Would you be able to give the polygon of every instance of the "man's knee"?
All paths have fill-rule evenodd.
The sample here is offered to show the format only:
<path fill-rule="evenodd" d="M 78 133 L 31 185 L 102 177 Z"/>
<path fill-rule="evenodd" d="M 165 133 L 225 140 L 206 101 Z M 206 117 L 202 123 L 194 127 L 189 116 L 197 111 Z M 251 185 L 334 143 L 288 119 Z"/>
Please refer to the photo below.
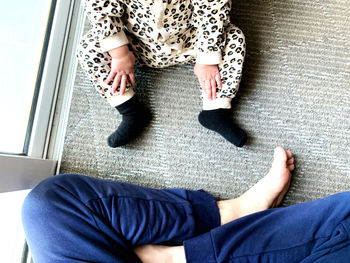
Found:
<path fill-rule="evenodd" d="M 49 178 L 43 181 L 32 190 L 25 199 L 22 208 L 22 217 L 24 221 L 34 219 L 40 216 L 48 216 L 52 213 L 55 213 L 55 209 L 57 202 L 61 202 L 66 196 L 70 194 L 71 188 L 78 185 L 85 180 L 85 176 L 81 175 L 58 175 Z"/>

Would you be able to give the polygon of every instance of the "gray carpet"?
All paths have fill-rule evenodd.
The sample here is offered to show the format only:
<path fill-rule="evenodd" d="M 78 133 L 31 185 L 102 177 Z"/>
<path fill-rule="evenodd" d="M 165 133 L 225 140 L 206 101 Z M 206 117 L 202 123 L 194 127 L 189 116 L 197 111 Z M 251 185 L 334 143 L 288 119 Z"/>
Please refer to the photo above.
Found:
<path fill-rule="evenodd" d="M 274 146 L 281 145 L 295 152 L 296 164 L 292 186 L 283 205 L 288 205 L 322 197 L 329 194 L 350 189 L 350 33 L 350 0 L 309 1 L 305 0 L 240 0 L 233 1 L 232 22 L 240 27 L 245 33 L 247 41 L 247 55 L 241 88 L 233 107 L 233 117 L 249 134 L 249 142 L 243 149 L 237 149 L 216 134 L 201 127 L 196 119 L 201 106 L 197 81 L 191 65 L 160 69 L 137 68 L 137 91 L 142 101 L 152 109 L 154 117 L 149 128 L 135 142 L 124 148 L 112 149 L 106 145 L 106 138 L 118 125 L 122 118 L 98 96 L 79 67 L 77 73 L 61 168 L 61 173 L 83 173 L 93 177 L 107 178 L 155 187 L 183 187 L 189 189 L 205 189 L 220 198 L 234 197 L 245 191 L 268 171 Z"/>

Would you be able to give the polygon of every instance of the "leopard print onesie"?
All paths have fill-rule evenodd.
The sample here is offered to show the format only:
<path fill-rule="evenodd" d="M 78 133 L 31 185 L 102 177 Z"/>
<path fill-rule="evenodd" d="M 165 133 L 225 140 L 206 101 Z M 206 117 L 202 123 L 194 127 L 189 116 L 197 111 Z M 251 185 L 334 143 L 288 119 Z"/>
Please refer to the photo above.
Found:
<path fill-rule="evenodd" d="M 232 99 L 238 90 L 241 77 L 245 51 L 245 39 L 241 30 L 230 23 L 229 14 L 231 7 L 231 0 L 120 0 L 83 0 L 85 5 L 85 11 L 93 27 L 82 39 L 78 51 L 78 56 L 82 67 L 94 84 L 98 92 L 113 106 L 117 106 L 131 98 L 135 94 L 130 86 L 123 95 L 111 94 L 112 82 L 108 85 L 103 82 L 109 74 L 111 58 L 108 51 L 123 45 L 128 44 L 136 59 L 135 65 L 159 68 L 186 63 L 196 63 L 214 65 L 218 65 L 222 81 L 222 89 L 217 91 L 217 98 L 209 101 L 202 91 L 203 109 L 208 110 L 222 108 L 230 108 Z"/>

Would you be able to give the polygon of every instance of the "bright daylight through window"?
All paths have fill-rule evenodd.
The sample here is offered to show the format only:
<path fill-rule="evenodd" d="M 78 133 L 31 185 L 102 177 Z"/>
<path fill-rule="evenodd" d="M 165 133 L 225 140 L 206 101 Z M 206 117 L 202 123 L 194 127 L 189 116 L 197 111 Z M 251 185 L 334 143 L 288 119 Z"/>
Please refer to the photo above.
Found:
<path fill-rule="evenodd" d="M 0 94 L 0 120 L 1 124 L 0 135 L 0 152 L 13 153 L 22 153 L 26 137 L 28 124 L 39 66 L 51 3 L 50 1 L 36 0 L 27 1 L 23 0 L 16 1 L 0 0 L 0 29 L 1 35 L 0 46 L 2 51 L 1 56 L 0 72 L 1 76 Z"/>
<path fill-rule="evenodd" d="M 24 148 L 35 90 L 45 38 L 51 6 L 51 1 L 37 0 L 20 0 L 16 1 L 0 0 L 0 31 L 1 35 L 0 46 L 1 50 L 0 57 L 1 62 L 0 67 L 1 84 L 0 87 L 0 120 L 1 124 L 0 135 L 0 153 L 20 154 L 24 153 Z M 0 207 L 1 211 L 0 222 L 0 262 L 13 263 L 21 262 L 22 252 L 25 243 L 25 239 L 22 227 L 20 214 L 22 203 L 29 190 L 13 192 L 0 193 Z M 15 174 L 11 174 L 11 171 L 4 174 L 4 170 L 8 168 L 5 163 L 0 169 L 2 170 L 1 176 L 7 180 L 15 180 Z"/>

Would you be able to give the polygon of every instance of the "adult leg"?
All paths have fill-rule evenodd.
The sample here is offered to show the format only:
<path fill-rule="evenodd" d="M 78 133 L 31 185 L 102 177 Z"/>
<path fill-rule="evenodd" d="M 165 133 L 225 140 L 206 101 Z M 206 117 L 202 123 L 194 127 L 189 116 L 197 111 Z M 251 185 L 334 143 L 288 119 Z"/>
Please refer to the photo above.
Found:
<path fill-rule="evenodd" d="M 294 160 L 289 151 L 285 152 L 282 148 L 276 148 L 274 160 L 270 172 L 253 187 L 240 197 L 236 199 L 216 202 L 211 195 L 206 194 L 202 191 L 190 191 L 178 189 L 168 190 L 157 190 L 111 181 L 101 180 L 79 175 L 66 175 L 56 176 L 42 182 L 26 198 L 23 208 L 23 222 L 29 246 L 36 262 L 61 262 L 85 260 L 92 262 L 139 262 L 132 251 L 133 247 L 143 244 L 182 240 L 204 233 L 219 225 L 254 212 L 260 211 L 279 204 L 283 197 L 290 182 L 290 171 L 294 169 Z"/>
<path fill-rule="evenodd" d="M 77 54 L 82 68 L 92 82 L 99 94 L 108 101 L 111 106 L 116 108 L 122 116 L 122 121 L 117 130 L 108 137 L 108 142 L 109 146 L 114 147 L 123 146 L 139 135 L 143 129 L 149 122 L 151 117 L 149 111 L 142 105 L 137 100 L 133 90 L 129 83 L 127 84 L 127 88 L 124 94 L 120 95 L 116 93 L 112 95 L 112 87 L 113 81 L 109 84 L 104 83 L 110 71 L 111 56 L 106 52 L 102 52 L 99 41 L 94 36 L 93 31 L 89 31 L 82 39 Z M 141 60 L 134 53 L 136 60 L 135 64 L 138 65 L 142 64 Z M 117 92 L 119 91 L 120 87 L 118 87 Z"/>
<path fill-rule="evenodd" d="M 238 147 L 242 147 L 245 143 L 247 139 L 247 136 L 245 132 L 237 126 L 233 124 L 230 117 L 231 113 L 230 109 L 232 100 L 238 91 L 242 73 L 242 69 L 245 55 L 245 38 L 241 30 L 237 27 L 231 24 L 230 26 L 225 29 L 226 44 L 222 52 L 223 59 L 221 63 L 218 65 L 222 83 L 222 89 L 217 91 L 217 98 L 213 100 L 209 100 L 202 90 L 203 110 L 199 115 L 199 122 L 205 127 L 217 132 L 229 141 Z"/>
<path fill-rule="evenodd" d="M 103 180 L 79 175 L 59 175 L 45 180 L 32 190 L 26 199 L 23 206 L 23 223 L 29 247 L 36 263 L 45 262 L 140 262 L 132 250 L 134 246 L 151 243 L 158 243 L 166 241 L 180 241 L 208 231 L 220 224 L 220 217 L 215 199 L 202 191 L 190 191 L 178 189 L 158 190 L 112 181 Z"/>
<path fill-rule="evenodd" d="M 149 255 L 156 255 L 160 258 L 165 255 L 169 258 L 183 258 L 183 260 L 169 261 L 178 263 L 183 262 L 213 262 L 218 263 L 225 262 L 246 263 L 250 262 L 303 263 L 343 263 L 348 262 L 350 254 L 350 192 L 338 194 L 319 200 L 283 208 L 264 210 L 264 203 L 272 207 L 276 207 L 282 199 L 289 185 L 288 172 L 294 168 L 294 161 L 290 155 L 283 166 L 281 159 L 282 148 L 277 148 L 275 152 L 275 160 L 269 173 L 252 188 L 236 200 L 229 200 L 230 203 L 236 201 L 241 204 L 235 207 L 236 211 L 240 211 L 239 206 L 246 212 L 241 213 L 239 217 L 231 217 L 233 221 L 216 228 L 202 235 L 184 241 L 184 246 L 170 248 L 163 246 L 142 246 L 138 252 L 143 260 L 141 253 L 147 251 L 148 255 L 143 262 L 150 262 L 154 263 L 158 261 L 148 260 Z M 283 176 L 276 176 L 278 173 Z M 255 211 L 261 212 L 251 213 Z"/>
<path fill-rule="evenodd" d="M 284 208 L 272 209 L 253 214 L 236 220 L 221 227 L 216 228 L 205 234 L 186 241 L 184 243 L 186 254 L 187 262 L 261 262 L 296 263 L 332 262 L 333 263 L 348 262 L 350 249 L 350 208 L 349 204 L 350 198 L 350 192 L 346 192 L 315 201 Z"/>
<path fill-rule="evenodd" d="M 184 246 L 170 247 L 150 245 L 141 247 L 141 252 L 149 254 L 141 258 L 143 263 L 155 263 L 164 261 L 155 261 L 153 256 L 157 255 L 159 259 L 166 255 L 173 263 L 213 262 L 218 263 L 275 263 L 348 263 L 350 255 L 350 192 L 344 192 L 319 200 L 289 207 L 266 210 L 243 217 L 216 228 L 202 235 L 185 241 Z"/>
<path fill-rule="evenodd" d="M 285 151 L 282 147 L 277 147 L 274 152 L 274 160 L 270 170 L 266 176 L 261 179 L 258 183 L 238 198 L 222 201 L 218 201 L 218 205 L 221 218 L 221 224 L 223 224 L 259 211 L 278 206 L 281 202 L 290 185 L 291 172 L 294 168 L 294 159 L 290 151 Z M 172 262 L 181 263 L 186 261 L 184 250 L 182 246 L 169 248 L 165 246 L 149 245 L 139 247 L 135 250 L 137 254 L 142 260 L 143 263 L 155 263 Z M 206 252 L 203 250 L 204 255 L 203 258 L 207 256 Z M 203 262 L 211 262 L 206 260 Z"/>

